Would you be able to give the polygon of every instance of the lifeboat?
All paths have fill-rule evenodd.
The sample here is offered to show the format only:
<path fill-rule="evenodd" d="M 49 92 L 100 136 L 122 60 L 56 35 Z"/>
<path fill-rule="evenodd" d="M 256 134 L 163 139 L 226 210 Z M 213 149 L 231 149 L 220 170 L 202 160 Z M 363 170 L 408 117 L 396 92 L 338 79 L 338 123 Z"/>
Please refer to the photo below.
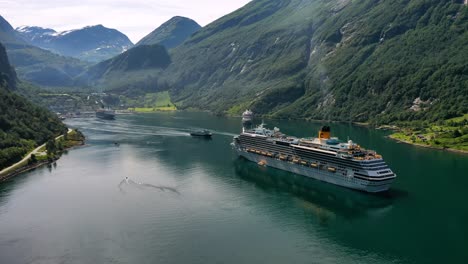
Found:
<path fill-rule="evenodd" d="M 291 161 L 294 163 L 299 163 L 300 161 L 300 160 L 295 158 Z"/>
<path fill-rule="evenodd" d="M 336 168 L 332 167 L 328 167 L 328 171 L 332 172 L 336 172 Z"/>
<path fill-rule="evenodd" d="M 287 160 L 287 156 L 281 155 L 279 157 L 280 160 Z"/>
<path fill-rule="evenodd" d="M 268 158 L 269 157 L 273 157 L 273 154 L 271 153 L 267 153 Z"/>
<path fill-rule="evenodd" d="M 309 165 L 312 167 L 317 168 L 318 166 L 318 164 L 314 162 Z"/>
<path fill-rule="evenodd" d="M 300 161 L 300 164 L 303 165 L 307 165 L 307 162 L 305 161 Z"/>

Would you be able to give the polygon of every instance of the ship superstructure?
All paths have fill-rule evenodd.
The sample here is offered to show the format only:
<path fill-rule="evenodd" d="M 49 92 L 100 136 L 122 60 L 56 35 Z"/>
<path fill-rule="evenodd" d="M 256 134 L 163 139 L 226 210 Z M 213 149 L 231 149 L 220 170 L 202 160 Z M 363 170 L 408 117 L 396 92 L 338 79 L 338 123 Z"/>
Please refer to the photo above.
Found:
<path fill-rule="evenodd" d="M 350 140 L 343 142 L 335 137 L 331 137 L 330 127 L 324 126 L 319 132 L 318 138 L 299 138 L 282 134 L 279 128 L 267 129 L 263 124 L 253 129 L 245 130 L 238 136 L 234 137 L 233 145 L 238 155 L 262 165 L 269 166 L 338 185 L 368 192 L 381 192 L 389 189 L 396 176 L 384 161 L 381 155 L 372 150 L 367 150 Z"/>
<path fill-rule="evenodd" d="M 242 123 L 244 127 L 248 127 L 252 125 L 253 123 L 253 112 L 250 110 L 245 110 L 242 115 Z"/>

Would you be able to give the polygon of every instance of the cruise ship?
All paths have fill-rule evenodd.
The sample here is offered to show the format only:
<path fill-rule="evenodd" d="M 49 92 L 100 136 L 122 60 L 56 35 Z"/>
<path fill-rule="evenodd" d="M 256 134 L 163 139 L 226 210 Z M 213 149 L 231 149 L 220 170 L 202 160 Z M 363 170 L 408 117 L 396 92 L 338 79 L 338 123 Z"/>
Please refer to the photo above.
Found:
<path fill-rule="evenodd" d="M 316 138 L 299 138 L 282 134 L 279 128 L 268 129 L 262 124 L 255 128 L 243 131 L 240 135 L 234 137 L 233 146 L 238 155 L 264 166 L 268 166 L 302 175 L 329 183 L 362 191 L 374 193 L 385 191 L 389 189 L 396 176 L 384 161 L 382 156 L 373 151 L 362 148 L 351 140 L 344 142 L 335 137 L 331 137 L 330 127 L 323 125 Z"/>

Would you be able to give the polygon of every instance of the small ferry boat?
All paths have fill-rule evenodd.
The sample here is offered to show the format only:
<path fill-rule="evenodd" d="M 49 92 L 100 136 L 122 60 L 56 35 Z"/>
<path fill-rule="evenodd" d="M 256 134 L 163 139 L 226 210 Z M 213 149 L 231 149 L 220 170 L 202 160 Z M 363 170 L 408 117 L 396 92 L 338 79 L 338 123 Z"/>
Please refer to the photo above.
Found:
<path fill-rule="evenodd" d="M 212 134 L 209 130 L 203 129 L 205 130 L 199 130 L 191 131 L 190 134 L 191 136 L 200 137 L 211 137 L 212 135 Z"/>

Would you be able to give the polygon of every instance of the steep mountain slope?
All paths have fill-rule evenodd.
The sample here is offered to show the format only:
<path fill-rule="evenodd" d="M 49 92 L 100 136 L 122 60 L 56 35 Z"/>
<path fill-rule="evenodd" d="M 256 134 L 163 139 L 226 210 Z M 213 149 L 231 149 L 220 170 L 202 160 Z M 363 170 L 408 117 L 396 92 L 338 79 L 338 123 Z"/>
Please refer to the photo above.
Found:
<path fill-rule="evenodd" d="M 39 85 L 48 86 L 69 86 L 74 84 L 73 78 L 85 70 L 87 64 L 76 59 L 61 56 L 45 50 L 38 48 L 27 43 L 22 39 L 8 22 L 4 18 L 0 16 L 0 40 L 5 46 L 11 62 L 15 67 L 21 80 L 26 80 Z"/>
<path fill-rule="evenodd" d="M 168 49 L 171 49 L 180 45 L 181 44 L 194 33 L 199 30 L 201 26 L 193 20 L 185 17 L 176 16 L 164 23 L 142 39 L 135 45 L 146 45 L 159 44 L 164 46 Z"/>
<path fill-rule="evenodd" d="M 8 57 L 4 47 L 1 43 L 0 46 L 0 87 L 8 87 L 12 90 L 16 88 L 16 84 L 17 78 L 16 73 L 13 68 L 9 63 Z"/>
<path fill-rule="evenodd" d="M 11 92 L 11 84 L 16 82 L 16 76 L 8 60 L 4 46 L 0 43 L 0 169 L 20 160 L 25 154 L 35 146 L 44 142 L 53 137 L 66 131 L 66 127 L 53 115 L 45 109 L 36 106 L 32 104 L 25 99 Z"/>
<path fill-rule="evenodd" d="M 418 0 L 377 1 L 325 0 L 306 1 L 298 0 L 254 0 L 241 9 L 220 19 L 198 31 L 183 44 L 171 52 L 173 62 L 164 73 L 160 82 L 167 85 L 159 87 L 169 89 L 180 107 L 195 107 L 222 112 L 239 113 L 244 107 L 252 107 L 255 112 L 280 117 L 324 119 L 359 121 L 385 121 L 416 119 L 440 119 L 468 112 L 468 61 L 468 7 L 461 1 Z"/>
<path fill-rule="evenodd" d="M 128 91 L 131 93 L 138 89 L 147 89 L 155 87 L 154 82 L 157 82 L 157 77 L 159 73 L 171 63 L 171 59 L 167 51 L 163 46 L 155 44 L 156 45 L 143 45 L 137 46 L 111 59 L 99 63 L 91 67 L 77 79 L 77 83 L 84 85 L 93 86 L 100 90 L 113 90 Z"/>
<path fill-rule="evenodd" d="M 100 25 L 90 26 L 80 29 L 58 32 L 52 29 L 47 29 L 39 27 L 32 27 L 24 26 L 16 29 L 17 34 L 30 44 L 49 50 L 61 55 L 73 57 L 92 62 L 98 62 L 112 57 L 119 54 L 132 47 L 133 43 L 129 40 L 127 36 L 117 30 L 108 28 Z"/>
<path fill-rule="evenodd" d="M 15 34 L 15 32 L 12 26 L 1 16 L 0 17 L 0 39 L 4 44 L 7 43 L 13 43 L 24 44 L 24 42 L 20 41 Z"/>

